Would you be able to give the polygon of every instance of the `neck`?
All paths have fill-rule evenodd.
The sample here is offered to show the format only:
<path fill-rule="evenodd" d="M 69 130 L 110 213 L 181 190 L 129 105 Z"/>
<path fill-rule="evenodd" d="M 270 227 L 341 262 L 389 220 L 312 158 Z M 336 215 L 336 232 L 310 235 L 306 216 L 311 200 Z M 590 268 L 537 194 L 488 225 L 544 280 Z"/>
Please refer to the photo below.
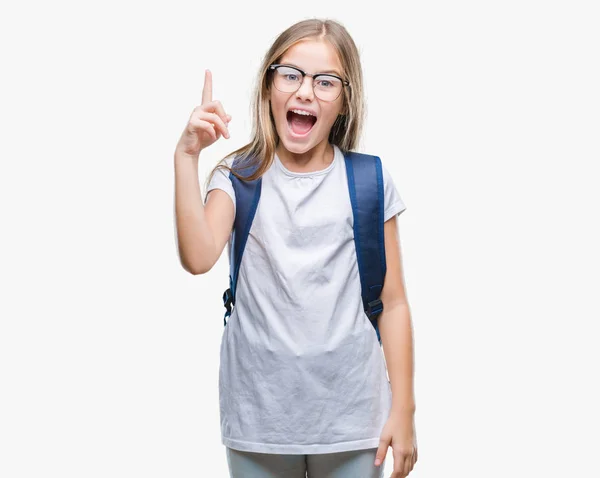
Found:
<path fill-rule="evenodd" d="M 297 153 L 291 152 L 280 142 L 276 148 L 276 152 L 283 165 L 289 170 L 295 172 L 312 172 L 321 170 L 326 168 L 332 163 L 334 156 L 334 148 L 328 141 L 324 141 L 304 153 Z"/>

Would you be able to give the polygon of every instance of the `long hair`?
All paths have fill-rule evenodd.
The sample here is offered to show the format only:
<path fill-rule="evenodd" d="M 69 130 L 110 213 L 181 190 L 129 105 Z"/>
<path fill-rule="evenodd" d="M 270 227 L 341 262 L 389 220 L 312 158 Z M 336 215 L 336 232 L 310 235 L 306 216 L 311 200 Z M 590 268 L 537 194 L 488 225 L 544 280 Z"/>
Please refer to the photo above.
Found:
<path fill-rule="evenodd" d="M 274 63 L 278 63 L 288 49 L 304 39 L 328 41 L 338 53 L 343 75 L 350 83 L 349 87 L 344 88 L 342 109 L 331 128 L 328 140 L 332 144 L 337 145 L 343 153 L 355 150 L 360 142 L 365 113 L 362 71 L 358 49 L 353 40 L 343 25 L 336 21 L 328 19 L 306 19 L 291 26 L 280 34 L 264 57 L 256 79 L 252 104 L 252 141 L 224 157 L 212 170 L 207 180 L 207 185 L 218 168 L 226 169 L 241 180 L 251 181 L 262 176 L 271 167 L 279 140 L 270 107 L 269 96 L 270 80 L 268 66 Z M 245 159 L 244 168 L 259 164 L 253 175 L 241 175 L 224 164 L 227 158 L 238 155 Z"/>

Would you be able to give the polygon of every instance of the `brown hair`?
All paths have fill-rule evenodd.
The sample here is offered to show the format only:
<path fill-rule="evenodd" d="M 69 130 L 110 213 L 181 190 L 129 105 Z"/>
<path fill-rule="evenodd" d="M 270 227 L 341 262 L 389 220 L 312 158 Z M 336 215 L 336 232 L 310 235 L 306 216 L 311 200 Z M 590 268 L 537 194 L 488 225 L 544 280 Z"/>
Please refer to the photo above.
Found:
<path fill-rule="evenodd" d="M 240 179 L 250 181 L 261 177 L 271 166 L 279 139 L 270 110 L 268 76 L 268 65 L 279 62 L 288 49 L 302 40 L 309 39 L 328 41 L 338 53 L 342 68 L 342 76 L 348 80 L 351 85 L 344 90 L 342 112 L 332 126 L 329 136 L 329 142 L 339 147 L 343 153 L 356 149 L 361 136 L 365 113 L 362 72 L 358 50 L 353 40 L 343 25 L 334 20 L 306 19 L 291 26 L 280 34 L 264 57 L 256 80 L 252 105 L 253 125 L 251 142 L 227 155 L 213 169 L 208 177 L 207 185 L 218 167 L 226 169 Z M 259 164 L 253 175 L 242 176 L 224 164 L 225 159 L 238 155 L 251 161 L 244 162 L 248 166 Z"/>

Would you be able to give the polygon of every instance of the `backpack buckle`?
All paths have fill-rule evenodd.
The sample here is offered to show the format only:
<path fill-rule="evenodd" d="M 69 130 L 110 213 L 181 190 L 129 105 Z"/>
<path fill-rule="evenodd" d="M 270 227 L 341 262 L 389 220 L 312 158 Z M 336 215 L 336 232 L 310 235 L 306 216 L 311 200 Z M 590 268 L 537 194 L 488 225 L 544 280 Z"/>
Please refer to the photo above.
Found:
<path fill-rule="evenodd" d="M 224 316 L 224 326 L 228 325 L 227 324 L 227 318 L 230 317 L 232 310 L 232 304 L 234 304 L 234 300 L 231 288 L 230 288 L 225 291 L 223 295 L 223 299 L 224 305 L 227 309 Z"/>
<path fill-rule="evenodd" d="M 223 297 L 223 299 L 224 305 L 230 316 L 232 309 L 232 304 L 234 304 L 234 300 L 231 288 L 229 288 L 224 292 Z"/>
<path fill-rule="evenodd" d="M 365 311 L 370 320 L 371 319 L 372 319 L 379 315 L 383 310 L 383 304 L 381 300 L 377 299 L 368 303 L 366 311 Z"/>

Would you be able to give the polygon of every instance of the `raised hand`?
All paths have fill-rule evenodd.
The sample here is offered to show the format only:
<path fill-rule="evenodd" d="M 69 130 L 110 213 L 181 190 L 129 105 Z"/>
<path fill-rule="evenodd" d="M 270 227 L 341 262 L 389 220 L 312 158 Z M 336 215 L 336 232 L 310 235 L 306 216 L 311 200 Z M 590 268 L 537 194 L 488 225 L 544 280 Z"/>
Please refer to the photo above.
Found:
<path fill-rule="evenodd" d="M 201 150 L 211 145 L 221 137 L 221 135 L 228 139 L 230 138 L 228 124 L 231 120 L 231 116 L 225 113 L 224 108 L 219 100 L 212 101 L 212 73 L 206 69 L 202 97 L 202 102 L 200 106 L 196 106 L 193 111 L 176 147 L 176 151 L 192 156 L 198 156 Z"/>

